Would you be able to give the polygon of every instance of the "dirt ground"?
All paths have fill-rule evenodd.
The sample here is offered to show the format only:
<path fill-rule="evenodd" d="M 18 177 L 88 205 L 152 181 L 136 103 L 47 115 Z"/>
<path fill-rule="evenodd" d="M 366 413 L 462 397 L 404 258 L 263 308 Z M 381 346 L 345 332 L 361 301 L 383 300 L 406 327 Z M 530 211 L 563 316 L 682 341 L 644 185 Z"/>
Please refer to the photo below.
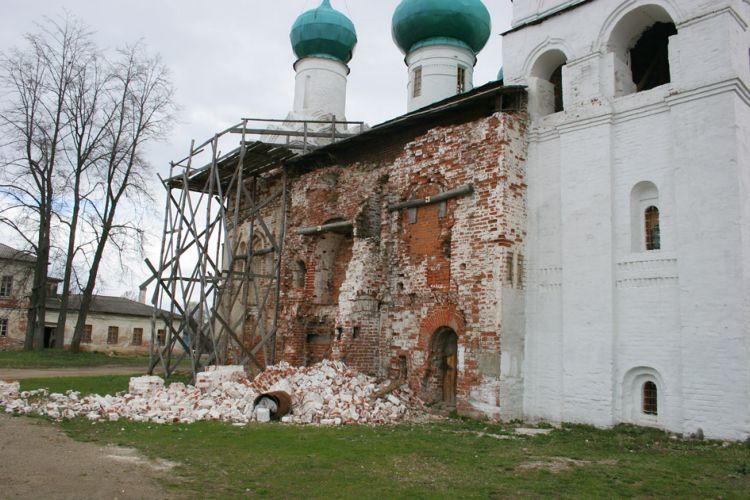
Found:
<path fill-rule="evenodd" d="M 115 447 L 102 447 L 92 444 L 73 441 L 58 429 L 46 422 L 22 417 L 12 417 L 0 415 L 0 456 L 4 465 L 0 469 L 0 498 L 89 499 L 151 499 L 174 498 L 174 494 L 161 488 L 158 479 L 167 477 L 175 464 L 151 461 L 139 456 L 135 450 Z"/>
<path fill-rule="evenodd" d="M 31 368 L 18 369 L 0 368 L 0 380 L 18 380 L 36 378 L 69 377 L 104 376 L 109 375 L 132 375 L 137 376 L 145 373 L 146 368 L 141 368 L 129 366 L 100 366 L 98 367 L 62 368 L 41 368 L 37 369 Z"/>

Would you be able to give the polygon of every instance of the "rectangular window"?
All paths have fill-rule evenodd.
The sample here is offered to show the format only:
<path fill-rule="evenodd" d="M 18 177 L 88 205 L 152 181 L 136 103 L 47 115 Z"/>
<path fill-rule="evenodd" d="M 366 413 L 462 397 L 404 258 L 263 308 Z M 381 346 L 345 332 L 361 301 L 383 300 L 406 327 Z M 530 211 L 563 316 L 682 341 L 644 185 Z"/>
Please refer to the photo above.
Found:
<path fill-rule="evenodd" d="M 415 98 L 421 96 L 422 92 L 422 67 L 418 67 L 414 69 L 413 78 L 413 83 L 412 81 L 413 89 L 413 97 Z"/>
<path fill-rule="evenodd" d="M 91 343 L 92 341 L 92 333 L 93 329 L 92 325 L 88 324 L 87 323 L 84 327 L 82 338 L 82 342 L 85 343 Z"/>
<path fill-rule="evenodd" d="M 9 320 L 5 318 L 1 318 L 3 319 L 0 319 L 0 337 L 7 337 L 8 333 L 8 326 Z"/>
<path fill-rule="evenodd" d="M 157 333 L 157 341 L 159 345 L 164 345 L 166 341 L 166 331 L 163 329 L 159 329 Z"/>
<path fill-rule="evenodd" d="M 138 346 L 142 345 L 143 333 L 143 329 L 141 328 L 134 328 L 133 331 L 132 341 L 132 345 L 136 345 Z"/>
<path fill-rule="evenodd" d="M 117 344 L 118 342 L 119 332 L 119 328 L 116 326 L 109 326 L 108 331 L 107 344 Z"/>
<path fill-rule="evenodd" d="M 464 93 L 466 90 L 466 68 L 462 67 L 463 66 L 458 66 L 457 71 L 457 94 Z"/>
<path fill-rule="evenodd" d="M 11 276 L 3 276 L 0 280 L 0 297 L 10 297 L 12 293 L 13 277 Z"/>

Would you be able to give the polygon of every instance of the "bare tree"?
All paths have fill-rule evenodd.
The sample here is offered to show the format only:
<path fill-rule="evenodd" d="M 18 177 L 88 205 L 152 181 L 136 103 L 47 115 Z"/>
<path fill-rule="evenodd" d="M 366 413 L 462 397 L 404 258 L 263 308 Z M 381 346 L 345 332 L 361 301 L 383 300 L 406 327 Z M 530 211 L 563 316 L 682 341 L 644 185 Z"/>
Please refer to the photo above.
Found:
<path fill-rule="evenodd" d="M 80 67 L 75 63 L 88 49 L 87 34 L 82 26 L 68 20 L 63 24 L 48 22 L 39 33 L 26 35 L 27 51 L 15 50 L 1 60 L 2 74 L 0 78 L 6 104 L 0 113 L 0 125 L 7 140 L 3 145 L 6 153 L 2 166 L 2 180 L 0 186 L 3 201 L 0 211 L 0 222 L 16 231 L 33 249 L 37 256 L 32 289 L 28 324 L 24 348 L 43 350 L 49 263 L 52 241 L 52 221 L 57 215 L 55 211 L 58 180 L 56 176 L 58 165 L 64 155 L 68 124 L 65 110 L 67 93 Z"/>
<path fill-rule="evenodd" d="M 55 345 L 62 348 L 69 300 L 75 280 L 82 291 L 82 300 L 71 348 L 77 352 L 106 249 L 110 247 L 121 252 L 128 246 L 140 246 L 143 232 L 132 215 L 136 207 L 150 200 L 147 178 L 149 170 L 143 155 L 144 144 L 162 137 L 174 113 L 173 92 L 165 67 L 158 58 L 148 56 L 140 44 L 119 52 L 111 60 L 104 56 L 91 41 L 91 34 L 83 24 L 68 15 L 58 22 L 47 19 L 37 34 L 27 35 L 28 49 L 12 51 L 0 61 L 0 84 L 6 104 L 0 112 L 0 125 L 6 139 L 0 146 L 4 157 L 0 165 L 0 223 L 16 231 L 37 254 L 25 349 L 43 349 L 49 265 L 52 245 L 58 243 L 58 252 L 64 254 L 64 279 Z"/>
<path fill-rule="evenodd" d="M 109 117 L 106 136 L 106 156 L 100 164 L 99 172 L 105 189 L 103 197 L 93 204 L 88 227 L 97 234 L 97 244 L 92 257 L 88 279 L 82 294 L 79 314 L 71 344 L 71 350 L 76 353 L 79 349 L 99 270 L 106 246 L 110 243 L 119 247 L 135 236 L 139 242 L 144 234 L 142 229 L 132 223 L 130 217 L 118 217 L 118 209 L 122 209 L 124 199 L 150 199 L 145 175 L 150 170 L 142 155 L 144 144 L 162 137 L 172 119 L 174 108 L 172 87 L 167 76 L 167 70 L 159 59 L 145 55 L 141 46 L 137 45 L 120 53 L 121 60 L 115 64 L 107 97 L 112 113 Z"/>
<path fill-rule="evenodd" d="M 87 202 L 102 185 L 89 175 L 106 156 L 106 137 L 112 113 L 103 112 L 101 108 L 105 104 L 107 87 L 110 77 L 102 57 L 92 48 L 85 56 L 76 61 L 79 66 L 76 80 L 69 86 L 65 110 L 69 131 L 69 146 L 66 151 L 65 172 L 60 172 L 65 178 L 65 186 L 66 216 L 64 220 L 68 228 L 68 237 L 65 254 L 63 289 L 60 295 L 59 315 L 55 332 L 55 347 L 64 346 L 64 332 L 67 321 L 69 302 L 76 266 L 76 257 L 79 252 L 84 252 L 91 243 L 90 239 L 82 243 L 79 239 L 79 225 L 85 212 Z"/>

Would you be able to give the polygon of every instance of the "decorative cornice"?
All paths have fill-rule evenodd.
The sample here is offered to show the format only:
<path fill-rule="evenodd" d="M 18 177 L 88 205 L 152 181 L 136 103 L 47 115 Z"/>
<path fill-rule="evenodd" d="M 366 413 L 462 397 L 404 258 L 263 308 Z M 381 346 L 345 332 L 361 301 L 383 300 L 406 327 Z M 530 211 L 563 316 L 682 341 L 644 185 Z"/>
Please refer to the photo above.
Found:
<path fill-rule="evenodd" d="M 729 6 L 717 10 L 708 12 L 687 20 L 677 25 L 678 31 L 688 27 L 708 20 L 723 14 L 728 14 L 733 17 L 741 28 L 746 31 L 750 25 L 733 7 Z"/>
<path fill-rule="evenodd" d="M 564 134 L 608 124 L 618 124 L 645 117 L 662 113 L 669 112 L 672 107 L 704 98 L 725 93 L 736 93 L 746 105 L 750 106 L 750 90 L 740 78 L 732 78 L 727 80 L 706 85 L 687 91 L 678 91 L 672 90 L 670 94 L 651 101 L 645 101 L 641 105 L 621 111 L 617 111 L 617 102 L 615 102 L 615 109 L 609 108 L 605 111 L 593 115 L 572 119 L 563 123 L 557 123 L 546 126 L 538 124 L 533 124 L 529 131 L 529 140 L 533 142 L 542 142 L 556 138 Z M 639 94 L 632 94 L 628 96 L 622 96 L 619 101 Z"/>

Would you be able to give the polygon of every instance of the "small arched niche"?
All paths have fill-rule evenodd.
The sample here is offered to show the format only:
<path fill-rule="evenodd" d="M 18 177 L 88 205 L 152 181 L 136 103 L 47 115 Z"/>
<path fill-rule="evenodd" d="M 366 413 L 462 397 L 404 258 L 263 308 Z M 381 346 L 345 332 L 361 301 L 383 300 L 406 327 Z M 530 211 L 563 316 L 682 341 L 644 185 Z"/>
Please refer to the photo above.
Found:
<path fill-rule="evenodd" d="M 297 260 L 294 265 L 293 274 L 293 286 L 300 289 L 304 288 L 306 279 L 307 271 L 306 263 L 302 260 Z"/>
<path fill-rule="evenodd" d="M 664 382 L 659 372 L 652 367 L 643 366 L 632 369 L 625 375 L 622 388 L 623 404 L 623 419 L 629 422 L 644 425 L 658 425 L 664 414 Z"/>
<path fill-rule="evenodd" d="M 261 305 L 268 294 L 266 288 L 270 285 L 274 271 L 274 254 L 266 241 L 260 235 L 254 234 L 252 244 L 252 255 L 249 256 L 250 262 L 250 273 L 249 280 L 250 284 L 249 295 L 249 304 L 254 305 Z"/>
<path fill-rule="evenodd" d="M 311 268 L 314 290 L 313 303 L 317 305 L 332 305 L 337 303 L 341 286 L 345 280 L 348 267 L 352 255 L 353 241 L 352 227 L 346 227 L 339 230 L 325 232 L 316 236 L 315 247 Z M 327 220 L 324 225 L 345 221 L 342 218 Z"/>
<path fill-rule="evenodd" d="M 614 56 L 615 97 L 652 89 L 670 83 L 672 79 L 669 54 L 669 38 L 678 33 L 676 26 L 671 16 L 663 7 L 656 5 L 645 5 L 630 12 L 622 18 L 611 33 L 608 44 L 608 49 Z"/>
<path fill-rule="evenodd" d="M 247 245 L 245 241 L 241 241 L 238 247 L 237 252 L 234 257 L 234 273 L 240 273 L 244 272 L 245 268 L 245 264 L 247 253 Z"/>
<path fill-rule="evenodd" d="M 530 77 L 530 84 L 532 91 L 533 108 L 538 116 L 545 116 L 554 113 L 564 111 L 564 81 L 563 68 L 567 63 L 567 56 L 557 48 L 546 52 L 539 57 L 533 65 Z"/>
<path fill-rule="evenodd" d="M 661 210 L 658 187 L 652 182 L 644 181 L 635 185 L 631 192 L 631 251 L 636 253 L 648 251 L 661 250 L 662 246 L 661 229 Z"/>

